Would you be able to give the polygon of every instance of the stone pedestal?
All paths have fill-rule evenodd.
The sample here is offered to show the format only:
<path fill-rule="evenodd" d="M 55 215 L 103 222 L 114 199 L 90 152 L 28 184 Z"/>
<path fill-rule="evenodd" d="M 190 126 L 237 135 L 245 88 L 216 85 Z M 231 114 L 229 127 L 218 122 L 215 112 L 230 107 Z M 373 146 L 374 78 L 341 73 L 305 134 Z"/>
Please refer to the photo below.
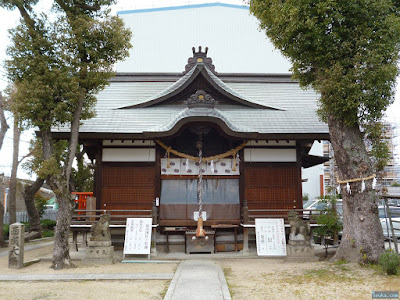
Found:
<path fill-rule="evenodd" d="M 89 263 L 110 264 L 114 264 L 114 246 L 111 246 L 111 241 L 90 241 L 88 242 L 88 246 L 86 249 L 86 261 Z"/>
<path fill-rule="evenodd" d="M 316 255 L 315 257 L 315 252 L 313 247 L 309 241 L 300 240 L 292 241 L 294 240 L 289 240 L 289 244 L 287 246 L 287 260 L 311 261 L 318 261 L 318 257 Z"/>
<path fill-rule="evenodd" d="M 25 225 L 21 223 L 15 223 L 10 225 L 9 230 L 9 259 L 8 266 L 9 268 L 18 269 L 22 268 L 24 265 L 24 243 Z"/>
<path fill-rule="evenodd" d="M 300 218 L 298 213 L 294 211 L 289 211 L 288 218 L 290 226 L 290 230 L 289 241 L 287 248 L 287 260 L 313 261 L 317 261 L 319 259 L 315 255 L 314 249 L 310 241 L 310 236 L 311 232 L 309 223 L 306 222 Z"/>
<path fill-rule="evenodd" d="M 243 247 L 242 254 L 245 255 L 249 255 L 249 228 L 245 227 L 243 229 Z"/>
<path fill-rule="evenodd" d="M 158 255 L 157 254 L 157 233 L 156 228 L 154 228 L 152 229 L 151 244 L 151 254 L 154 256 Z"/>

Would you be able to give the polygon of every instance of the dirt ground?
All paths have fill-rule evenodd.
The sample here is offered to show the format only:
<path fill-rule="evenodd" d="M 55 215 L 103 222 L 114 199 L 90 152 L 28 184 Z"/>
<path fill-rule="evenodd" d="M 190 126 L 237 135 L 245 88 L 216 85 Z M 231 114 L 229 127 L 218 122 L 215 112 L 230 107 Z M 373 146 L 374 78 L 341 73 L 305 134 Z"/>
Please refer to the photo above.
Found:
<path fill-rule="evenodd" d="M 128 299 L 149 300 L 163 299 L 169 285 L 169 280 L 118 280 L 106 281 L 103 280 L 99 281 L 61 281 L 31 282 L 27 281 L 21 282 L 0 282 L 0 299 L 5 300 L 61 299 L 76 300 L 81 300 L 92 299 L 99 300 L 106 299 L 123 300 Z M 56 271 L 50 268 L 51 261 L 43 261 L 18 270 L 8 268 L 8 257 L 2 257 L 0 260 L 0 274 L 62 274 L 97 273 L 174 273 L 178 263 L 144 263 L 140 264 L 134 263 L 122 263 L 118 262 L 111 265 L 84 265 L 82 261 L 73 261 L 77 268 Z M 25 252 L 25 262 L 38 258 L 51 257 L 52 246 L 47 246 L 42 248 Z"/>
<path fill-rule="evenodd" d="M 394 276 L 386 276 L 376 267 L 361 267 L 355 264 L 337 264 L 326 261 L 308 263 L 300 262 L 288 262 L 282 259 L 260 258 L 244 258 L 240 255 L 238 259 L 222 258 L 216 260 L 224 270 L 233 300 L 252 299 L 372 299 L 371 291 L 400 291 L 400 275 Z M 151 299 L 163 299 L 169 284 L 169 280 L 121 280 L 115 281 L 16 282 L 0 282 L 0 299 L 67 299 L 71 300 L 90 299 Z M 62 274 L 81 273 L 174 273 L 178 263 L 118 263 L 111 265 L 84 265 L 82 261 L 74 261 L 78 268 L 55 271 L 50 268 L 50 261 L 42 261 L 19 270 L 7 269 L 8 257 L 0 257 L 0 274 Z M 25 261 L 43 257 L 51 257 L 52 245 L 39 249 L 25 252 Z"/>
<path fill-rule="evenodd" d="M 260 258 L 256 259 L 226 260 L 220 262 L 225 274 L 231 294 L 233 299 L 347 299 L 372 299 L 372 291 L 400 291 L 400 275 L 394 276 L 383 275 L 378 267 L 362 267 L 357 264 L 336 264 L 328 261 L 310 262 L 287 262 L 282 259 L 273 259 Z"/>

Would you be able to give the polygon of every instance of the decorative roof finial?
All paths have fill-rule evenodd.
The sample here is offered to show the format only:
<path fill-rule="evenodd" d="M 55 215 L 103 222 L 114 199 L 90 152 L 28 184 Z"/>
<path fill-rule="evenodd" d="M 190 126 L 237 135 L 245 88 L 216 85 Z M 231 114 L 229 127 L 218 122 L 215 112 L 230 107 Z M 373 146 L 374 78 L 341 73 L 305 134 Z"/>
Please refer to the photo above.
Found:
<path fill-rule="evenodd" d="M 203 47 L 199 46 L 199 50 L 197 53 L 195 47 L 192 47 L 193 57 L 192 57 L 188 59 L 188 63 L 185 67 L 185 71 L 182 73 L 185 74 L 198 64 L 204 64 L 211 71 L 215 74 L 217 74 L 217 72 L 215 72 L 215 67 L 212 63 L 212 59 L 208 57 L 207 56 L 208 51 L 208 47 L 205 48 L 205 52 L 201 52 L 202 48 Z"/>
<path fill-rule="evenodd" d="M 187 104 L 189 109 L 198 109 L 198 108 L 210 110 L 214 109 L 215 106 L 218 102 L 214 99 L 213 99 L 211 95 L 206 93 L 204 90 L 197 90 L 196 93 L 191 95 L 185 103 Z"/>

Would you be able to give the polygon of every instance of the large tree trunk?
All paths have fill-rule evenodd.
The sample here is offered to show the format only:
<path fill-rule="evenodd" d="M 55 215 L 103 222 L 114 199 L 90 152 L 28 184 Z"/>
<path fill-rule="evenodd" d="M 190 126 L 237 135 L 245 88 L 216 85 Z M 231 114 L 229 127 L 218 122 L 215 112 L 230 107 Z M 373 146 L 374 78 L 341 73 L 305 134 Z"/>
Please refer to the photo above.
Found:
<path fill-rule="evenodd" d="M 0 150 L 1 150 L 5 135 L 9 127 L 6 121 L 4 110 L 4 99 L 1 93 L 0 94 L 0 122 L 1 126 L 0 131 Z"/>
<path fill-rule="evenodd" d="M 71 134 L 69 142 L 67 160 L 64 165 L 63 176 L 51 180 L 57 188 L 52 188 L 56 193 L 57 198 L 59 202 L 59 206 L 53 252 L 52 268 L 59 270 L 64 268 L 73 266 L 70 260 L 69 249 L 69 230 L 74 208 L 74 201 L 71 196 L 70 191 L 70 181 L 72 166 L 75 155 L 77 149 L 79 132 L 80 118 L 83 105 L 84 97 L 82 96 L 75 110 L 73 120 L 71 124 Z"/>
<path fill-rule="evenodd" d="M 9 210 L 9 224 L 12 224 L 16 222 L 16 204 L 17 184 L 17 173 L 19 162 L 18 163 L 19 148 L 20 134 L 21 132 L 19 128 L 18 122 L 18 118 L 14 115 L 13 141 L 13 155 L 11 175 L 10 179 Z"/>
<path fill-rule="evenodd" d="M 0 247 L 4 247 L 5 246 L 4 237 L 4 229 L 3 231 L 4 223 L 4 218 L 3 220 L 4 214 L 4 206 L 3 201 L 0 200 Z M 0 185 L 4 184 L 3 183 L 3 181 L 0 175 Z M 1 192 L 4 189 L 0 189 Z"/>
<path fill-rule="evenodd" d="M 70 259 L 69 250 L 69 230 L 74 204 L 70 194 L 68 181 L 64 174 L 60 174 L 58 175 L 53 175 L 48 178 L 48 183 L 53 190 L 55 194 L 59 204 L 56 227 L 55 232 L 53 252 L 52 266 L 56 271 L 64 268 L 73 266 Z M 43 150 L 43 156 L 44 160 L 51 159 L 53 154 L 52 140 L 52 136 L 49 130 L 41 128 L 41 134 Z"/>
<path fill-rule="evenodd" d="M 4 225 L 4 218 L 3 220 L 4 212 L 4 204 L 0 199 L 0 247 L 4 247 L 5 246 L 4 231 L 3 229 Z M 0 193 L 4 194 L 5 185 L 4 182 L 4 176 L 2 175 L 0 175 Z M 5 198 L 4 201 L 6 200 Z"/>
<path fill-rule="evenodd" d="M 69 230 L 73 212 L 74 208 L 74 201 L 71 196 L 69 189 L 65 187 L 65 182 L 56 182 L 59 187 L 63 186 L 63 190 L 59 189 L 56 195 L 59 202 L 59 206 L 57 218 L 57 222 L 55 235 L 54 242 L 53 255 L 52 266 L 55 270 L 59 270 L 65 268 L 74 266 L 70 260 L 69 249 Z"/>
<path fill-rule="evenodd" d="M 40 216 L 37 210 L 34 199 L 35 195 L 39 190 L 43 184 L 44 183 L 44 179 L 37 178 L 35 182 L 30 185 L 27 185 L 24 190 L 23 193 L 24 200 L 30 222 L 30 232 L 34 231 L 38 233 L 36 237 L 41 237 L 42 235 L 42 229 L 40 220 Z"/>
<path fill-rule="evenodd" d="M 355 262 L 376 262 L 384 248 L 384 239 L 379 217 L 375 192 L 372 188 L 372 179 L 365 181 L 365 191 L 361 193 L 361 182 L 350 183 L 351 189 L 351 194 L 347 193 L 346 188 L 346 184 L 341 184 L 341 191 L 343 199 L 343 236 L 339 247 L 334 257 L 337 260 L 342 259 Z M 331 141 L 339 171 L 339 180 L 345 180 L 368 177 L 373 174 L 372 164 L 366 149 L 362 133 L 358 127 L 350 127 L 335 119 L 329 115 L 328 120 Z"/>
<path fill-rule="evenodd" d="M 4 212 L 4 208 L 2 203 L 0 203 L 0 235 L 0 247 L 4 247 L 5 246 L 4 231 L 3 229 L 4 225 L 4 218 L 3 220 Z"/>

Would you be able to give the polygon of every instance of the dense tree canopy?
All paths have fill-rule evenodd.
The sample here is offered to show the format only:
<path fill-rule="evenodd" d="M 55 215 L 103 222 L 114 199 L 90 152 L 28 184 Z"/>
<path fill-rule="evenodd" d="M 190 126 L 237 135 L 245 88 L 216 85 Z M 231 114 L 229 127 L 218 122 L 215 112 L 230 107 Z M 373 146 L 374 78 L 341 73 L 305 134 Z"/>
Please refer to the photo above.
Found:
<path fill-rule="evenodd" d="M 55 193 L 59 201 L 59 208 L 53 258 L 53 266 L 56 270 L 70 265 L 68 241 L 68 231 L 74 203 L 70 196 L 70 184 L 73 162 L 78 144 L 80 120 L 92 117 L 97 92 L 104 88 L 110 78 L 114 75 L 113 69 L 115 62 L 127 57 L 130 44 L 131 32 L 125 28 L 121 19 L 110 15 L 110 6 L 115 0 L 53 0 L 53 16 L 35 14 L 33 7 L 39 0 L 8 0 L 0 2 L 0 6 L 10 9 L 18 9 L 21 16 L 21 24 L 12 31 L 12 45 L 7 49 L 11 59 L 7 61 L 6 66 L 9 80 L 17 86 L 15 109 L 21 118 L 38 127 L 42 141 L 43 160 L 40 171 L 41 177 L 46 176 L 47 181 Z M 52 139 L 51 127 L 64 125 L 70 127 L 70 134 L 67 153 L 65 159 L 61 161 L 57 159 L 55 145 Z"/>
<path fill-rule="evenodd" d="M 120 18 L 103 15 L 96 19 L 86 15 L 86 10 L 81 14 L 74 15 L 75 7 L 65 14 L 59 14 L 55 22 L 49 22 L 46 15 L 36 16 L 33 34 L 29 23 L 25 20 L 16 28 L 11 31 L 13 43 L 8 49 L 8 54 L 13 58 L 6 63 L 9 80 L 19 83 L 19 113 L 35 126 L 46 128 L 71 122 L 73 118 L 73 113 L 83 92 L 85 96 L 81 119 L 85 119 L 93 115 L 93 106 L 96 93 L 105 87 L 107 81 L 113 74 L 113 64 L 128 54 L 125 45 L 129 44 L 130 36 L 129 31 L 124 29 Z M 107 11 L 102 11 L 104 15 Z"/>
<path fill-rule="evenodd" d="M 273 0 L 269 1 L 253 0 L 251 4 L 251 10 L 261 21 L 261 26 L 279 49 L 292 61 L 294 77 L 305 87 L 310 86 L 321 93 L 321 112 L 324 116 L 328 113 L 350 125 L 376 122 L 380 120 L 383 112 L 393 100 L 393 90 L 398 72 L 397 63 L 400 47 L 400 20 L 397 8 L 391 0 L 374 1 L 370 0 L 357 1 L 337 0 L 305 0 L 291 1 Z"/>
<path fill-rule="evenodd" d="M 398 2 L 390 0 L 250 0 L 250 10 L 260 21 L 261 27 L 274 44 L 292 62 L 294 78 L 304 87 L 311 87 L 320 93 L 319 110 L 320 115 L 329 125 L 330 137 L 339 171 L 339 178 L 343 181 L 361 178 L 370 178 L 376 169 L 385 167 L 381 160 L 372 160 L 365 147 L 365 138 L 372 140 L 372 154 L 387 158 L 381 138 L 379 122 L 388 106 L 393 100 L 394 88 L 398 71 L 397 65 L 400 47 L 400 19 Z M 349 260 L 365 260 L 376 261 L 383 248 L 383 237 L 378 215 L 376 196 L 372 188 L 372 180 L 365 181 L 366 189 L 361 188 L 361 180 L 350 184 L 352 193 L 348 194 L 342 185 L 344 221 L 343 239 L 336 256 Z"/>

